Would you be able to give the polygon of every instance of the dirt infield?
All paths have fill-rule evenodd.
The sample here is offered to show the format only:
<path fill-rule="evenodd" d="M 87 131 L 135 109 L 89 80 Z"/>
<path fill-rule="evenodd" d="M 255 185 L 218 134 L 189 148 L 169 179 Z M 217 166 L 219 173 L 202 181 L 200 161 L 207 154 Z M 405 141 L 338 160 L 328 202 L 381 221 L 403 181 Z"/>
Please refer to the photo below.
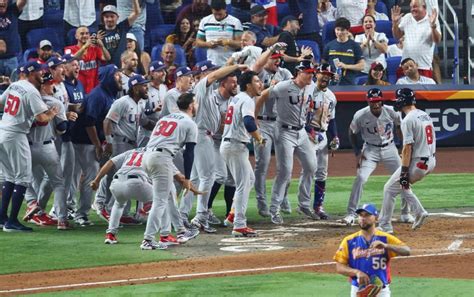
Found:
<path fill-rule="evenodd" d="M 218 235 L 202 235 L 185 245 L 165 251 L 149 251 L 160 253 L 172 253 L 186 258 L 185 260 L 102 267 L 56 271 L 0 275 L 0 293 L 9 290 L 30 288 L 53 287 L 39 292 L 163 281 L 201 277 L 263 273 L 274 271 L 297 271 L 334 272 L 335 268 L 332 262 L 332 257 L 339 243 L 344 236 L 356 231 L 357 227 L 346 227 L 334 222 L 326 222 L 302 220 L 295 220 L 282 227 L 275 226 L 269 223 L 260 223 L 255 226 L 259 230 L 260 238 L 237 240 L 230 236 L 230 230 L 220 229 Z M 397 259 L 391 263 L 393 276 L 453 278 L 474 279 L 474 211 L 463 210 L 459 217 L 430 216 L 428 224 L 416 231 L 410 230 L 410 226 L 405 224 L 394 224 L 396 234 L 410 246 L 415 257 Z M 438 166 L 434 172 L 438 173 L 474 172 L 474 149 L 460 149 L 450 150 L 440 149 L 437 153 Z M 355 174 L 355 161 L 351 152 L 338 152 L 334 158 L 330 158 L 330 176 L 349 176 Z M 375 174 L 386 174 L 383 169 L 378 168 Z M 9 294 L 27 293 L 36 291 L 16 291 Z M 299 174 L 299 169 L 295 168 L 295 176 Z M 84 284 L 79 286 L 70 286 L 74 284 Z"/>

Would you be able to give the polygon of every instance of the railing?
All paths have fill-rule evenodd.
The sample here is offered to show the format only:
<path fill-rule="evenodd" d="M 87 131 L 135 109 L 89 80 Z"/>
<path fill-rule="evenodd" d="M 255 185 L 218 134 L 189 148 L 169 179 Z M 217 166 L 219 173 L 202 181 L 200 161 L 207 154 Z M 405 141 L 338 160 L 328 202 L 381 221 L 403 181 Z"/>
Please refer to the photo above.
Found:
<path fill-rule="evenodd" d="M 455 11 L 451 5 L 447 0 L 443 0 L 443 9 L 440 13 L 439 18 L 443 24 L 442 28 L 443 50 L 443 56 L 444 76 L 447 77 L 448 75 L 448 65 L 447 40 L 447 32 L 454 41 L 453 49 L 454 53 L 453 58 L 453 71 L 452 76 L 453 80 L 453 84 L 459 84 L 459 25 L 458 18 Z M 452 14 L 454 31 L 450 27 L 448 21 L 447 23 L 448 10 Z"/>
<path fill-rule="evenodd" d="M 467 36 L 464 36 L 464 41 L 463 43 L 465 47 L 464 51 L 465 57 L 464 62 L 467 66 L 465 64 L 464 69 L 466 73 L 465 76 L 468 84 L 472 84 L 472 71 L 474 68 L 474 62 L 471 56 L 471 50 L 474 46 L 474 22 L 473 0 L 467 0 L 462 2 L 464 7 L 465 7 L 464 12 L 465 12 L 464 16 L 464 20 L 463 20 L 466 24 L 463 29 L 469 31 L 463 33 Z"/>
<path fill-rule="evenodd" d="M 470 36 L 469 37 L 467 53 L 467 59 L 469 66 L 467 72 L 467 80 L 470 85 L 471 83 L 471 70 L 474 69 L 474 62 L 471 58 L 471 54 L 470 56 L 471 51 L 471 47 L 473 47 L 474 45 L 474 38 Z"/>

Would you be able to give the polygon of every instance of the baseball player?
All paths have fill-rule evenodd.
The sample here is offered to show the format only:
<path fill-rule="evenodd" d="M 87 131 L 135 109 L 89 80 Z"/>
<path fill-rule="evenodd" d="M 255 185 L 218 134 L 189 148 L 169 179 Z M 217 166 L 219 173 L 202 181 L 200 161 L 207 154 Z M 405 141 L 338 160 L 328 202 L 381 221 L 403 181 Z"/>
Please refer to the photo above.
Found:
<path fill-rule="evenodd" d="M 410 185 L 420 180 L 433 171 L 436 165 L 435 153 L 436 151 L 436 137 L 432 119 L 423 111 L 416 108 L 415 103 L 416 103 L 414 91 L 408 88 L 404 88 L 396 90 L 396 101 L 394 107 L 396 111 L 401 111 L 406 115 L 401 124 L 401 128 L 403 136 L 403 143 L 401 167 L 396 170 L 384 186 L 384 196 L 381 217 L 379 221 L 379 228 L 386 232 L 393 232 L 393 228 L 391 224 L 391 219 L 393 215 L 395 198 L 399 193 L 404 192 L 406 200 L 411 210 L 415 213 L 415 220 L 412 226 L 413 230 L 421 227 L 428 215 L 417 197 L 412 191 Z"/>
<path fill-rule="evenodd" d="M 327 220 L 329 217 L 324 210 L 323 205 L 325 197 L 325 191 L 328 168 L 328 152 L 330 148 L 333 151 L 338 149 L 339 145 L 339 139 L 337 135 L 335 112 L 337 101 L 335 95 L 328 87 L 330 81 L 335 75 L 329 64 L 324 63 L 319 65 L 316 71 L 317 83 L 311 83 L 307 90 L 311 96 L 312 100 L 307 120 L 308 125 L 304 128 L 309 132 L 309 137 L 315 145 L 317 164 L 317 168 L 315 173 L 314 198 L 313 208 L 316 215 L 323 220 Z M 328 141 L 327 131 L 333 139 Z"/>
<path fill-rule="evenodd" d="M 159 249 L 163 247 L 155 239 L 155 235 L 164 225 L 162 221 L 163 214 L 166 210 L 166 205 L 173 186 L 173 182 L 174 168 L 173 159 L 176 153 L 184 146 L 185 148 L 183 154 L 185 179 L 183 182 L 183 188 L 190 189 L 192 185 L 189 179 L 193 165 L 194 153 L 194 148 L 196 144 L 198 131 L 196 123 L 191 118 L 195 116 L 198 107 L 193 94 L 185 93 L 178 98 L 177 104 L 180 111 L 163 117 L 157 124 L 147 145 L 142 165 L 148 175 L 152 179 L 153 189 L 153 203 L 148 218 L 144 238 L 141 245 L 141 249 L 148 250 Z"/>
<path fill-rule="evenodd" d="M 220 152 L 227 165 L 236 185 L 236 190 L 234 198 L 234 218 L 232 235 L 236 237 L 253 237 L 257 236 L 257 232 L 247 226 L 246 213 L 250 191 L 255 179 L 249 159 L 249 154 L 247 146 L 252 136 L 259 145 L 265 145 L 265 141 L 257 127 L 255 119 L 255 97 L 261 95 L 263 85 L 256 72 L 248 71 L 241 75 L 239 84 L 241 92 L 230 101 L 225 120 L 225 125 Z"/>
<path fill-rule="evenodd" d="M 357 162 L 357 175 L 352 188 L 347 210 L 347 216 L 342 219 L 342 222 L 348 225 L 354 224 L 356 217 L 355 211 L 362 195 L 363 186 L 380 161 L 393 174 L 400 166 L 401 162 L 399 154 L 394 142 L 394 131 L 401 138 L 400 123 L 401 125 L 401 115 L 393 110 L 392 106 L 383 105 L 383 94 L 381 90 L 377 88 L 372 88 L 367 93 L 367 97 L 368 106 L 356 112 L 350 125 L 349 130 L 349 138 L 354 150 Z M 405 194 L 402 192 L 402 221 L 405 222 L 409 221 L 411 216 L 408 212 L 407 204 L 405 201 Z M 362 149 L 357 143 L 357 134 L 360 133 L 364 142 Z"/>
<path fill-rule="evenodd" d="M 198 127 L 198 140 L 195 149 L 195 160 L 194 164 L 195 170 L 199 179 L 199 191 L 205 193 L 197 196 L 197 204 L 196 215 L 191 221 L 191 223 L 209 233 L 213 233 L 217 230 L 208 225 L 208 221 L 209 215 L 208 210 L 209 194 L 214 183 L 215 161 L 216 157 L 219 153 L 214 148 L 214 141 L 213 136 L 219 131 L 221 124 L 221 105 L 228 105 L 227 101 L 233 96 L 237 95 L 237 88 L 225 93 L 223 88 L 214 89 L 213 85 L 215 81 L 221 80 L 230 75 L 235 76 L 234 72 L 238 70 L 245 70 L 248 66 L 239 64 L 239 65 L 226 66 L 211 72 L 197 83 L 194 89 L 195 96 L 197 103 L 200 107 L 197 112 L 195 121 Z M 210 61 L 201 67 L 200 71 L 210 71 L 207 69 L 215 69 L 216 67 Z"/>
<path fill-rule="evenodd" d="M 369 296 L 390 297 L 390 291 L 389 285 L 391 281 L 390 260 L 397 256 L 410 256 L 410 248 L 404 243 L 394 236 L 376 229 L 375 226 L 378 216 L 378 212 L 374 204 L 364 204 L 361 208 L 357 209 L 358 219 L 361 230 L 344 238 L 339 247 L 334 257 L 336 264 L 336 271 L 340 274 L 350 277 L 351 281 L 351 297 L 359 296 L 358 293 L 365 290 L 371 290 L 374 294 L 361 296 Z"/>
<path fill-rule="evenodd" d="M 129 83 L 128 83 L 131 77 L 135 75 L 137 73 L 138 59 L 136 52 L 127 50 L 122 53 L 121 58 L 121 64 L 122 66 L 120 74 L 121 75 L 122 91 L 118 96 L 119 97 L 126 96 L 128 93 L 129 87 Z"/>
<path fill-rule="evenodd" d="M 172 113 L 178 112 L 180 110 L 177 106 L 177 100 L 180 95 L 191 91 L 193 79 L 194 72 L 188 67 L 184 66 L 177 69 L 175 74 L 176 76 L 176 84 L 175 88 L 170 89 L 166 94 L 164 101 L 163 108 L 161 112 L 162 117 Z"/>
<path fill-rule="evenodd" d="M 0 126 L 0 160 L 5 178 L 2 190 L 2 199 L 0 207 L 0 224 L 5 232 L 25 232 L 32 231 L 32 229 L 21 224 L 18 220 L 18 216 L 24 197 L 27 187 L 31 181 L 31 154 L 29 144 L 26 136 L 34 120 L 38 122 L 48 122 L 52 120 L 58 112 L 58 107 L 49 108 L 43 101 L 39 92 L 40 86 L 42 82 L 43 66 L 36 61 L 31 61 L 26 63 L 24 67 L 27 78 L 11 84 L 7 90 L 3 93 L 0 102 L 4 107 L 4 112 Z M 12 202 L 10 215 L 8 218 L 7 213 L 10 202 Z"/>
<path fill-rule="evenodd" d="M 272 147 L 275 143 L 275 133 L 277 126 L 277 114 L 275 108 L 275 98 L 269 98 L 265 103 L 257 117 L 259 124 L 259 128 L 263 136 L 266 140 L 265 146 L 255 146 L 254 152 L 255 154 L 255 187 L 258 213 L 265 218 L 270 216 L 268 208 L 266 194 L 266 182 L 268 169 L 271 159 L 271 153 Z M 290 71 L 279 66 L 284 55 L 276 51 L 285 47 L 285 43 L 278 43 L 266 50 L 252 67 L 253 71 L 257 72 L 265 88 L 272 86 L 281 81 L 290 80 L 293 76 Z M 290 205 L 286 194 L 280 209 L 284 212 L 288 212 Z"/>
<path fill-rule="evenodd" d="M 283 224 L 283 219 L 280 213 L 280 206 L 283 200 L 286 188 L 291 178 L 291 173 L 293 165 L 293 154 L 295 152 L 303 168 L 303 172 L 300 181 L 298 198 L 299 200 L 299 206 L 298 211 L 310 218 L 318 219 L 310 207 L 310 203 L 311 199 L 310 195 L 312 178 L 316 169 L 316 157 L 310 140 L 305 130 L 303 129 L 306 121 L 306 114 L 308 105 L 311 98 L 304 96 L 306 88 L 311 84 L 313 76 L 315 70 L 310 61 L 306 60 L 299 63 L 296 68 L 298 73 L 295 78 L 291 80 L 282 81 L 264 91 L 257 102 L 255 113 L 259 113 L 264 103 L 270 98 L 275 98 L 275 104 L 277 112 L 277 124 L 275 144 L 275 149 L 277 165 L 277 172 L 273 186 L 272 193 L 272 199 L 270 209 L 271 221 L 275 224 Z"/>
<path fill-rule="evenodd" d="M 108 227 L 105 238 L 105 244 L 116 244 L 118 241 L 116 236 L 118 232 L 121 217 L 127 203 L 131 198 L 141 202 L 150 202 L 153 198 L 153 189 L 150 178 L 146 174 L 144 170 L 141 166 L 145 148 L 140 148 L 127 151 L 114 157 L 103 166 L 94 180 L 90 185 L 92 189 L 96 190 L 102 178 L 109 172 L 115 168 L 118 169 L 115 174 L 110 189 L 113 195 L 115 202 L 112 209 Z M 160 241 L 165 247 L 171 243 L 184 243 L 200 234 L 197 229 L 188 230 L 181 224 L 177 229 L 177 241 L 172 235 L 160 236 Z M 171 221 L 170 223 L 168 212 L 166 211 L 163 218 L 165 228 L 171 230 Z M 175 191 L 172 191 L 169 196 L 168 206 L 169 211 L 171 204 L 175 204 Z M 175 168 L 175 179 L 182 181 L 184 180 L 184 176 Z M 181 221 L 178 214 L 177 221 L 178 225 Z M 196 191 L 193 187 L 190 191 Z"/>

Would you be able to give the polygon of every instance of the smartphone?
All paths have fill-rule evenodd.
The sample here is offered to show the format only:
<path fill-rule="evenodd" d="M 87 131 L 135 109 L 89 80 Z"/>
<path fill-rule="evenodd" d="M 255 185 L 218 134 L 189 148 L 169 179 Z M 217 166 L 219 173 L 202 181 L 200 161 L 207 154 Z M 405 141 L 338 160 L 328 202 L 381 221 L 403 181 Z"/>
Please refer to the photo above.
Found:
<path fill-rule="evenodd" d="M 338 67 L 336 65 L 340 62 L 339 58 L 334 58 L 333 61 L 335 67 Z"/>
<path fill-rule="evenodd" d="M 105 25 L 103 24 L 99 24 L 98 29 L 98 31 L 105 31 Z"/>

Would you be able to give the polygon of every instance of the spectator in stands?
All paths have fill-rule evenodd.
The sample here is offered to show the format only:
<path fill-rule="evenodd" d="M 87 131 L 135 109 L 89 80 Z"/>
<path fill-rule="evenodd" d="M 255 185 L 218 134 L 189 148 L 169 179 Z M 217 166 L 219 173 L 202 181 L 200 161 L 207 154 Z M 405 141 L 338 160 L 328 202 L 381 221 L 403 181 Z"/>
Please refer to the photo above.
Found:
<path fill-rule="evenodd" d="M 295 16 L 299 16 L 300 20 L 300 28 L 298 31 L 298 39 L 311 40 L 317 42 L 322 50 L 322 40 L 320 34 L 320 29 L 318 19 L 318 15 L 317 11 L 318 5 L 318 0 L 295 0 L 293 1 L 287 1 L 291 14 Z"/>
<path fill-rule="evenodd" d="M 318 14 L 318 20 L 321 33 L 322 33 L 322 29 L 327 22 L 334 21 L 336 20 L 336 16 L 337 10 L 332 4 L 330 0 L 322 0 L 318 2 L 318 6 L 317 10 Z"/>
<path fill-rule="evenodd" d="M 53 55 L 53 50 L 52 45 L 50 41 L 45 39 L 45 40 L 40 41 L 40 42 L 37 49 L 38 59 L 37 59 L 40 64 L 45 64 L 48 59 Z"/>
<path fill-rule="evenodd" d="M 335 22 L 335 33 L 337 38 L 326 45 L 322 56 L 322 63 L 328 63 L 337 70 L 336 80 L 337 78 L 339 81 L 339 85 L 352 85 L 356 76 L 364 69 L 365 63 L 360 45 L 353 40 L 349 39 L 349 35 L 350 23 L 348 19 L 344 18 L 338 18 Z"/>
<path fill-rule="evenodd" d="M 365 14 L 367 8 L 368 0 L 360 0 L 356 1 L 352 0 L 336 0 L 336 4 L 337 10 L 336 17 L 339 18 L 343 17 L 349 20 L 351 27 L 354 26 L 360 25 L 362 19 Z"/>
<path fill-rule="evenodd" d="M 428 15 L 426 9 L 426 2 L 423 0 L 412 0 L 410 4 L 410 9 L 411 13 L 402 17 L 400 6 L 394 6 L 392 9 L 392 29 L 394 37 L 399 39 L 403 36 L 405 37 L 402 55 L 402 59 L 410 58 L 414 60 L 419 67 L 418 70 L 422 76 L 433 78 L 432 64 L 433 60 L 433 50 L 436 44 L 441 41 L 441 35 L 440 26 L 437 17 L 437 10 L 433 9 L 431 15 Z"/>
<path fill-rule="evenodd" d="M 146 75 L 148 74 L 148 69 L 151 63 L 151 59 L 150 55 L 146 52 L 141 50 L 137 42 L 137 40 L 134 34 L 132 33 L 127 33 L 126 37 L 127 39 L 127 50 L 129 51 L 133 51 L 137 54 L 138 58 L 138 62 L 137 71 L 139 74 Z"/>
<path fill-rule="evenodd" d="M 376 21 L 381 20 L 389 20 L 388 16 L 386 14 L 378 12 L 375 9 L 377 2 L 377 0 L 367 0 L 367 6 L 366 15 L 370 15 L 374 17 Z"/>
<path fill-rule="evenodd" d="M 183 18 L 186 18 L 192 22 L 197 19 L 201 20 L 203 18 L 211 14 L 212 12 L 210 5 L 208 4 L 208 0 L 192 0 L 194 1 L 190 4 L 184 6 L 178 15 L 175 23 L 179 23 Z"/>
<path fill-rule="evenodd" d="M 93 27 L 97 28 L 95 4 L 95 0 L 65 0 L 64 7 L 64 22 L 65 36 L 67 39 L 67 35 L 70 30 L 79 28 L 80 27 Z"/>
<path fill-rule="evenodd" d="M 278 29 L 274 26 L 267 23 L 268 19 L 268 14 L 265 8 L 261 5 L 256 5 L 251 8 L 250 12 L 251 18 L 251 22 L 248 26 L 249 30 L 256 34 L 256 46 L 260 47 L 264 50 L 278 41 Z"/>
<path fill-rule="evenodd" d="M 119 18 L 118 12 L 116 7 L 112 5 L 105 6 L 101 14 L 103 20 L 105 33 L 105 46 L 111 56 L 111 62 L 120 68 L 120 56 L 124 51 L 126 47 L 126 35 L 137 18 L 140 13 L 140 8 L 137 0 L 133 0 L 133 9 L 132 13 L 128 17 L 128 18 L 119 23 L 117 22 Z"/>
<path fill-rule="evenodd" d="M 173 44 L 171 43 L 165 43 L 162 48 L 161 57 L 163 61 L 163 62 L 166 66 L 166 71 L 167 75 L 166 78 L 165 83 L 169 90 L 175 86 L 175 82 L 176 76 L 175 77 L 176 70 L 179 66 L 175 63 L 176 55 L 176 50 Z"/>
<path fill-rule="evenodd" d="M 13 72 L 18 67 L 18 63 L 16 55 L 21 52 L 20 40 L 18 32 L 18 18 L 26 4 L 26 0 L 19 0 L 15 3 L 8 4 L 9 0 L 0 0 L 0 39 L 4 41 L 6 45 L 6 51 L 0 55 L 0 68 L 4 69 L 8 69 L 9 72 Z"/>
<path fill-rule="evenodd" d="M 398 43 L 389 45 L 388 48 L 387 53 L 387 57 L 391 57 L 402 56 L 403 49 L 404 37 L 403 37 L 398 40 Z"/>
<path fill-rule="evenodd" d="M 256 1 L 246 0 L 231 0 L 231 10 L 230 14 L 235 17 L 241 21 L 241 23 L 250 22 L 250 16 L 251 18 L 250 12 L 251 6 L 251 2 L 255 2 Z"/>
<path fill-rule="evenodd" d="M 302 57 L 301 52 L 296 42 L 295 38 L 300 28 L 298 20 L 294 16 L 290 15 L 283 18 L 280 25 L 282 31 L 279 36 L 278 42 L 282 42 L 287 44 L 287 48 L 284 54 L 283 58 L 284 62 L 282 67 L 288 69 L 295 76 L 295 67 L 297 63 L 301 61 L 305 57 Z"/>
<path fill-rule="evenodd" d="M 245 31 L 242 35 L 241 43 L 242 51 L 234 52 L 227 62 L 228 65 L 239 64 L 244 64 L 249 66 L 249 68 L 254 65 L 257 60 L 262 54 L 262 48 L 255 46 L 256 40 L 256 36 L 254 32 L 250 31 Z"/>
<path fill-rule="evenodd" d="M 197 32 L 192 28 L 190 20 L 187 18 L 183 18 L 180 22 L 176 24 L 173 34 L 168 35 L 166 38 L 166 43 L 178 44 L 182 47 L 185 53 L 187 65 L 190 67 L 194 66 L 195 62 L 193 49 L 195 45 Z"/>
<path fill-rule="evenodd" d="M 420 74 L 419 72 L 418 65 L 413 59 L 409 58 L 406 58 L 402 60 L 401 65 L 403 72 L 405 76 L 397 80 L 396 84 L 436 84 L 436 83 L 433 79 Z"/>
<path fill-rule="evenodd" d="M 226 10 L 226 4 L 225 0 L 212 0 L 211 4 L 212 14 L 205 17 L 201 20 L 198 33 L 197 32 L 196 46 L 206 48 L 208 48 L 207 53 L 207 59 L 213 61 L 216 65 L 220 66 L 224 65 L 235 49 L 240 49 L 240 42 L 243 29 L 240 20 L 228 14 Z"/>
<path fill-rule="evenodd" d="M 28 50 L 26 34 L 33 29 L 44 27 L 43 26 L 44 2 L 44 0 L 29 0 L 25 6 L 21 14 L 18 19 L 18 29 L 20 36 L 22 49 L 24 52 L 27 48 Z"/>
<path fill-rule="evenodd" d="M 69 46 L 64 49 L 65 54 L 72 54 L 79 61 L 80 69 L 78 78 L 83 85 L 87 95 L 96 86 L 99 84 L 98 70 L 101 64 L 105 63 L 111 59 L 111 57 L 103 42 L 105 32 L 101 31 L 95 35 L 90 35 L 88 27 L 82 26 L 76 29 L 75 37 L 77 41 L 76 45 Z"/>
<path fill-rule="evenodd" d="M 368 73 L 373 62 L 377 61 L 382 64 L 385 69 L 386 65 L 385 54 L 387 53 L 388 45 L 388 39 L 383 31 L 380 33 L 375 31 L 376 27 L 376 22 L 374 16 L 370 15 L 363 16 L 362 25 L 363 23 L 364 34 L 360 34 L 355 37 L 355 41 L 359 43 L 364 57 L 365 63 L 364 69 L 361 72 Z"/>
<path fill-rule="evenodd" d="M 136 20 L 129 31 L 129 33 L 133 33 L 135 36 L 140 49 L 144 49 L 144 43 L 145 27 L 147 15 L 146 8 L 147 4 L 153 4 L 154 2 L 160 0 L 140 0 L 139 3 L 141 11 Z M 130 15 L 133 11 L 133 6 L 132 1 L 128 0 L 117 0 L 117 9 L 119 16 L 118 22 L 120 23 L 127 18 L 126 16 Z"/>
<path fill-rule="evenodd" d="M 384 65 L 377 61 L 371 64 L 369 72 L 367 81 L 364 85 L 368 86 L 369 85 L 387 86 L 391 84 L 383 80 L 383 78 L 385 75 L 385 70 Z"/>

